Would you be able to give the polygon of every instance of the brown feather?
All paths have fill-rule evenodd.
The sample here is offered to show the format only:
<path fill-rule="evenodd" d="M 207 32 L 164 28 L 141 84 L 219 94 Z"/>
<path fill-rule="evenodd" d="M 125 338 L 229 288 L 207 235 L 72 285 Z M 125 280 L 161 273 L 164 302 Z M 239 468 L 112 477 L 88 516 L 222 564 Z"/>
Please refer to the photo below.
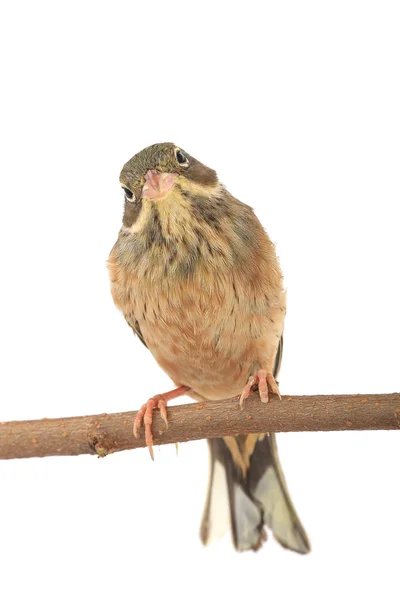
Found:
<path fill-rule="evenodd" d="M 282 352 L 282 337 L 286 306 L 282 275 L 274 246 L 251 208 L 233 197 L 218 181 L 216 173 L 183 151 L 188 163 L 184 166 L 177 164 L 175 144 L 157 144 L 142 151 L 126 164 L 121 173 L 121 185 L 132 192 L 133 203 L 126 199 L 123 225 L 108 262 L 113 300 L 132 328 L 177 386 L 188 386 L 190 396 L 198 400 L 216 400 L 240 395 L 250 375 L 262 368 L 271 373 L 279 369 Z M 257 548 L 264 538 L 261 504 L 253 498 L 267 470 L 272 467 L 274 480 L 285 505 L 287 498 L 276 452 L 265 433 L 209 442 L 215 453 L 213 460 L 219 460 L 226 470 L 235 545 L 238 549 Z M 152 199 L 141 195 L 146 173 L 150 170 L 174 174 L 174 186 L 162 196 Z M 242 490 L 241 502 L 245 503 L 248 521 L 254 529 L 249 539 L 244 539 L 239 515 L 235 513 L 238 489 Z M 297 549 L 292 530 L 288 540 L 281 536 L 281 542 Z M 209 522 L 205 515 L 203 538 L 209 530 Z M 211 486 L 206 506 L 211 506 Z M 287 509 L 285 514 L 295 515 L 294 511 Z"/>

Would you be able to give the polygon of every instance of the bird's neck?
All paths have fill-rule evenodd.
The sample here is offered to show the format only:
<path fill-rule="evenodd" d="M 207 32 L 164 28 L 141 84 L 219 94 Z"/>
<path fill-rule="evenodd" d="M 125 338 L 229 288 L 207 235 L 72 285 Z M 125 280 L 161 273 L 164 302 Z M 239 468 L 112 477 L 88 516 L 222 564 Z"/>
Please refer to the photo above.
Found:
<path fill-rule="evenodd" d="M 261 232 L 259 223 L 251 209 L 233 198 L 221 184 L 209 189 L 194 185 L 182 185 L 178 182 L 167 196 L 155 202 L 144 198 L 139 216 L 131 227 L 122 227 L 116 250 L 125 267 L 135 271 L 139 277 L 150 278 L 154 281 L 168 278 L 169 282 L 176 278 L 191 278 L 206 270 L 228 270 L 234 267 L 238 262 L 248 260 Z"/>

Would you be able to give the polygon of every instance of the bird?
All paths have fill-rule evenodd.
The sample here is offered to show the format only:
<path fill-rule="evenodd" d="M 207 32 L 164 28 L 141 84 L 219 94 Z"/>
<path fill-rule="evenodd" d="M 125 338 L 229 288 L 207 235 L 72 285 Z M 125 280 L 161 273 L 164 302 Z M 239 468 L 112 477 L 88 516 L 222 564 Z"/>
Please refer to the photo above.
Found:
<path fill-rule="evenodd" d="M 158 409 L 167 427 L 167 402 L 184 394 L 198 401 L 208 402 L 240 396 L 240 404 L 243 409 L 250 392 L 257 387 L 261 403 L 280 398 L 277 379 L 282 357 L 284 320 L 286 313 L 286 293 L 275 247 L 251 207 L 235 198 L 219 180 L 216 172 L 173 143 L 152 144 L 134 155 L 122 168 L 120 182 L 124 196 L 124 209 L 121 229 L 107 263 L 113 300 L 128 324 L 176 386 L 174 390 L 151 397 L 138 411 L 133 426 L 133 434 L 138 437 L 144 425 L 146 443 L 153 459 L 152 415 Z M 239 551 L 258 550 L 267 538 L 266 528 L 283 547 L 305 555 L 310 551 L 310 543 L 292 502 L 278 457 L 275 434 L 261 432 L 257 434 L 233 436 L 208 440 L 210 459 L 209 483 L 200 531 L 201 540 L 206 545 L 230 529 L 234 547 Z"/>

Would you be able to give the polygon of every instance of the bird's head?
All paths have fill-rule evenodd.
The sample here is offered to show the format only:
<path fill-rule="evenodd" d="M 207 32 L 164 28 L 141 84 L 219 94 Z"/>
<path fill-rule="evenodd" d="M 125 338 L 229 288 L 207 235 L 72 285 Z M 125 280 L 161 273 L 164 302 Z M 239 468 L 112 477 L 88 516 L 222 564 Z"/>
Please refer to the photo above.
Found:
<path fill-rule="evenodd" d="M 125 164 L 120 175 L 120 183 L 124 193 L 125 203 L 124 224 L 127 228 L 134 224 L 138 217 L 144 201 L 149 205 L 150 203 L 159 204 L 160 200 L 173 203 L 177 193 L 198 195 L 199 194 L 209 194 L 219 186 L 216 172 L 201 163 L 186 152 L 172 143 L 160 143 L 148 147 L 139 152 Z"/>
<path fill-rule="evenodd" d="M 218 180 L 216 172 L 191 156 L 184 150 L 171 143 L 162 143 L 147 147 L 128 161 L 123 168 L 120 177 L 125 199 L 123 222 L 118 241 L 114 252 L 120 256 L 118 260 L 141 276 L 150 272 L 153 278 L 158 274 L 162 277 L 186 277 L 201 269 L 231 267 L 236 264 L 243 264 L 264 233 L 251 208 L 235 199 Z"/>

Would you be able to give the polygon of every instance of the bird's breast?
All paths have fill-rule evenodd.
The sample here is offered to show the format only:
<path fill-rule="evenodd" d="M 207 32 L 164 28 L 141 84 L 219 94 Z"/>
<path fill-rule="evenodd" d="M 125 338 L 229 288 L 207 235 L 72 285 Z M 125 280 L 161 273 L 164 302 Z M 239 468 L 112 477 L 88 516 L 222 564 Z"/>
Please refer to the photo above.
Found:
<path fill-rule="evenodd" d="M 206 271 L 196 278 L 174 280 L 169 286 L 142 276 L 140 280 L 133 274 L 128 275 L 119 268 L 119 276 L 112 286 L 114 300 L 123 312 L 128 322 L 136 322 L 149 349 L 159 364 L 177 385 L 188 385 L 194 392 L 193 396 L 212 400 L 235 396 L 240 393 L 250 374 L 268 363 L 272 365 L 282 331 L 285 312 L 284 295 L 280 287 L 273 294 L 270 288 L 267 294 L 263 289 L 263 281 L 246 281 L 244 275 L 234 271 L 210 274 Z"/>
<path fill-rule="evenodd" d="M 173 201 L 148 205 L 147 226 L 141 225 L 140 231 L 122 230 L 108 262 L 113 299 L 134 329 L 138 327 L 146 344 L 160 365 L 176 384 L 190 386 L 197 398 L 218 399 L 234 396 L 240 393 L 250 374 L 261 368 L 272 370 L 279 341 L 282 334 L 285 311 L 285 296 L 282 286 L 282 275 L 273 245 L 252 210 L 228 195 L 212 198 L 175 195 Z"/>

